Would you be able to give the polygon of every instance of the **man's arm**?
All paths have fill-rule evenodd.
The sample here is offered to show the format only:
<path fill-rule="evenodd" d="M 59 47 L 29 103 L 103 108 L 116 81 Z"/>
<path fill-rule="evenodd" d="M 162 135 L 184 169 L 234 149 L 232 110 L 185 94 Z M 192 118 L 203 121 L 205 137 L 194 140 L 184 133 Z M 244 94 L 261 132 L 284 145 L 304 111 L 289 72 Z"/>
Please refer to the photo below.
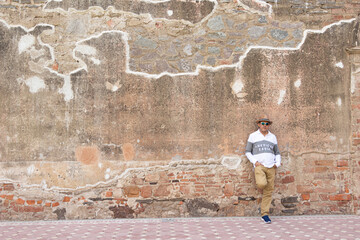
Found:
<path fill-rule="evenodd" d="M 276 167 L 280 167 L 281 163 L 281 157 L 280 152 L 278 148 L 278 147 L 277 143 L 274 147 L 275 161 L 275 163 Z"/>
<path fill-rule="evenodd" d="M 253 143 L 249 141 L 247 143 L 245 154 L 246 156 L 253 165 L 255 166 L 255 165 L 257 161 L 255 157 L 253 156 L 252 151 L 253 147 Z"/>

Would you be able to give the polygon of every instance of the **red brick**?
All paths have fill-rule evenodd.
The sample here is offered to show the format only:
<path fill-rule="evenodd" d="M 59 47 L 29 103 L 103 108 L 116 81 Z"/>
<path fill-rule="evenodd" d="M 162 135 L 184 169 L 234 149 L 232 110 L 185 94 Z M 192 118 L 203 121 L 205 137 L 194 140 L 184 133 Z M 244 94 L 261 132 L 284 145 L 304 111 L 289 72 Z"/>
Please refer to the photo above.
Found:
<path fill-rule="evenodd" d="M 18 198 L 15 202 L 16 204 L 23 205 L 25 204 L 25 200 L 21 199 L 22 198 Z"/>
<path fill-rule="evenodd" d="M 332 166 L 334 165 L 334 161 L 332 160 L 315 160 L 315 165 L 322 166 Z"/>
<path fill-rule="evenodd" d="M 14 189 L 14 185 L 11 183 L 4 183 L 3 186 L 4 191 L 13 191 Z"/>
<path fill-rule="evenodd" d="M 105 194 L 105 197 L 112 197 L 113 196 L 113 192 L 109 191 L 108 190 Z"/>
<path fill-rule="evenodd" d="M 132 186 L 127 186 L 123 188 L 123 190 L 124 194 L 128 197 L 139 197 L 140 191 L 139 187 L 134 185 Z"/>
<path fill-rule="evenodd" d="M 66 196 L 63 198 L 63 202 L 70 202 L 71 198 L 72 197 Z"/>
<path fill-rule="evenodd" d="M 140 190 L 141 197 L 146 198 L 150 198 L 152 195 L 152 187 L 150 186 L 143 186 Z"/>
<path fill-rule="evenodd" d="M 329 168 L 327 167 L 315 167 L 315 172 L 317 173 L 321 173 L 329 171 Z"/>
<path fill-rule="evenodd" d="M 286 177 L 282 179 L 282 183 L 285 184 L 290 183 L 295 181 L 294 176 L 286 176 Z"/>
<path fill-rule="evenodd" d="M 353 145 L 356 146 L 360 144 L 360 139 L 353 139 Z"/>
<path fill-rule="evenodd" d="M 347 194 L 336 194 L 338 195 L 333 195 L 329 196 L 329 199 L 332 201 L 350 201 L 351 199 L 351 195 Z"/>
<path fill-rule="evenodd" d="M 26 200 L 26 203 L 29 205 L 35 205 L 35 200 Z"/>
<path fill-rule="evenodd" d="M 300 193 L 312 193 L 314 191 L 312 186 L 308 185 L 298 185 L 297 188 L 297 192 Z"/>
<path fill-rule="evenodd" d="M 228 184 L 225 184 L 224 191 L 224 195 L 228 197 L 233 196 L 234 194 L 234 184 L 230 183 L 226 183 Z"/>
<path fill-rule="evenodd" d="M 40 206 L 24 206 L 24 212 L 40 212 L 44 211 L 44 207 Z"/>
<path fill-rule="evenodd" d="M 9 200 L 13 200 L 14 195 L 5 195 L 5 199 Z"/>
<path fill-rule="evenodd" d="M 39 205 L 40 205 L 44 202 L 42 200 L 38 200 L 37 203 Z"/>
<path fill-rule="evenodd" d="M 54 202 L 56 203 L 52 203 L 52 207 L 55 207 L 60 205 L 59 202 Z"/>
<path fill-rule="evenodd" d="M 337 163 L 337 167 L 348 167 L 348 160 L 338 160 Z"/>
<path fill-rule="evenodd" d="M 301 194 L 302 199 L 305 200 L 309 200 L 310 198 L 310 194 Z"/>
<path fill-rule="evenodd" d="M 45 203 L 45 207 L 51 207 L 51 203 Z"/>

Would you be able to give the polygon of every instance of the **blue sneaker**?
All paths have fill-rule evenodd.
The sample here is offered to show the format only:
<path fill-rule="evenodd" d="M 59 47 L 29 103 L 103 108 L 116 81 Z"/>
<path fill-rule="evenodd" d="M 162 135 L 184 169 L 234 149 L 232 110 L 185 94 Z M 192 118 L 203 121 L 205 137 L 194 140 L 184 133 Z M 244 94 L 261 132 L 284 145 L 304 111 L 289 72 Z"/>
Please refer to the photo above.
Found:
<path fill-rule="evenodd" d="M 262 216 L 262 220 L 267 224 L 271 224 L 271 220 L 268 215 L 264 215 L 266 216 Z"/>

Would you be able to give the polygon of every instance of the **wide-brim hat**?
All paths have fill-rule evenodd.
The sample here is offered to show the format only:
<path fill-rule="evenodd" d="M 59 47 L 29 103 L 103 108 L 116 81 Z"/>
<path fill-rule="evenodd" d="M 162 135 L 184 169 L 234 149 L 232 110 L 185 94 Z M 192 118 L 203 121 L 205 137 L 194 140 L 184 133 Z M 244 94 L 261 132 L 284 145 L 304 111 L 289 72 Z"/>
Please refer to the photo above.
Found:
<path fill-rule="evenodd" d="M 272 121 L 267 117 L 260 117 L 257 121 L 256 119 L 256 123 L 265 122 L 270 122 L 268 123 L 272 124 Z"/>

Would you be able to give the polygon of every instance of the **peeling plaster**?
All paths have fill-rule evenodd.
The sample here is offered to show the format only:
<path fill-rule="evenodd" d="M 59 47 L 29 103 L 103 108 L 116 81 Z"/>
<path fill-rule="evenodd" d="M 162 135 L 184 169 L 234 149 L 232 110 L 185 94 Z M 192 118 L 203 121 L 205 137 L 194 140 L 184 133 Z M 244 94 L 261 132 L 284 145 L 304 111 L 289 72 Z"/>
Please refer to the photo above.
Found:
<path fill-rule="evenodd" d="M 19 54 L 20 54 L 25 51 L 26 51 L 32 47 L 35 43 L 35 37 L 32 35 L 28 34 L 23 36 L 22 36 L 20 40 L 19 39 L 18 48 Z"/>
<path fill-rule="evenodd" d="M 280 94 L 277 104 L 280 105 L 282 103 L 286 93 L 286 90 L 280 90 Z"/>
<path fill-rule="evenodd" d="M 301 81 L 299 78 L 298 80 L 294 82 L 294 86 L 297 88 L 299 88 L 301 85 Z"/>
<path fill-rule="evenodd" d="M 337 99 L 337 100 L 336 104 L 340 107 L 342 105 L 342 101 L 340 97 Z"/>
<path fill-rule="evenodd" d="M 64 80 L 64 84 L 62 88 L 58 91 L 59 93 L 64 95 L 64 100 L 67 102 L 74 98 L 72 87 L 70 76 L 65 76 L 63 75 Z"/>
<path fill-rule="evenodd" d="M 44 80 L 36 76 L 35 76 L 26 80 L 25 83 L 29 88 L 29 91 L 32 93 L 36 93 L 41 90 L 44 89 L 45 89 L 46 86 Z"/>
<path fill-rule="evenodd" d="M 342 69 L 343 67 L 344 69 L 344 66 L 342 62 L 339 62 L 335 64 L 335 66 Z"/>

